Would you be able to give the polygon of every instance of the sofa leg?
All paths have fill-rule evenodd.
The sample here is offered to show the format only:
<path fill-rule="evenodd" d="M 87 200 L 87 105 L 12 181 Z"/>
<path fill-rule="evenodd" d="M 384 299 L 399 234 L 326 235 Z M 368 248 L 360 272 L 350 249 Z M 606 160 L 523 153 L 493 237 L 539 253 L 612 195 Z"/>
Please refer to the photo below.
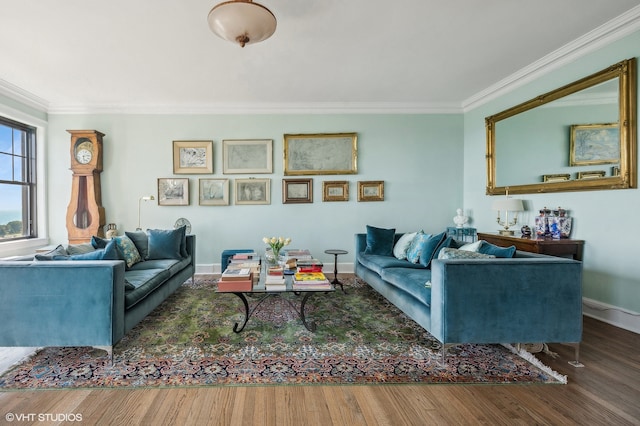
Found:
<path fill-rule="evenodd" d="M 567 345 L 575 347 L 574 348 L 575 352 L 575 360 L 573 361 L 569 361 L 569 364 L 577 368 L 582 367 L 584 367 L 584 363 L 583 365 L 579 360 L 579 348 L 580 344 L 578 343 L 570 343 Z"/>
<path fill-rule="evenodd" d="M 110 361 L 110 365 L 113 365 L 113 346 L 94 346 L 94 348 L 106 351 Z"/>

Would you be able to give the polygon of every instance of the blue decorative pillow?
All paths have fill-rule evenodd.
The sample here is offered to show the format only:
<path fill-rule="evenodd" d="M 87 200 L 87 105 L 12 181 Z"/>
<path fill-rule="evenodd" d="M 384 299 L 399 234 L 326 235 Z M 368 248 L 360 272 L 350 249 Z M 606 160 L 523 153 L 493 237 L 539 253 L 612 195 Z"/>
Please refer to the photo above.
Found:
<path fill-rule="evenodd" d="M 421 231 L 416 234 L 409 247 L 407 251 L 407 260 L 412 263 L 418 263 L 425 243 L 427 241 L 431 238 L 431 234 L 426 234 Z"/>
<path fill-rule="evenodd" d="M 65 249 L 62 245 L 58 245 L 56 248 L 48 252 L 44 253 L 37 254 L 33 257 L 37 261 L 42 261 L 53 260 L 54 257 L 62 255 L 63 256 L 67 255 L 67 251 Z"/>
<path fill-rule="evenodd" d="M 106 247 L 110 240 L 106 239 L 96 236 L 92 236 L 91 243 L 92 246 L 96 249 L 101 249 Z"/>
<path fill-rule="evenodd" d="M 367 225 L 366 247 L 364 253 L 369 254 L 391 256 L 393 253 L 395 229 L 387 229 L 379 228 Z"/>
<path fill-rule="evenodd" d="M 147 229 L 149 249 L 148 259 L 182 259 L 181 249 L 182 241 L 185 237 L 184 233 L 185 227 L 172 230 Z"/>
<path fill-rule="evenodd" d="M 123 255 L 127 268 L 131 268 L 135 264 L 142 260 L 140 255 L 136 247 L 131 239 L 125 235 L 123 236 L 117 236 L 112 239 L 117 243 L 117 247 Z"/>
<path fill-rule="evenodd" d="M 440 252 L 443 248 L 458 248 L 459 246 L 458 242 L 452 237 L 450 236 L 444 239 L 439 245 L 436 249 L 434 253 L 432 258 L 438 258 L 438 256 Z"/>
<path fill-rule="evenodd" d="M 98 249 L 92 252 L 86 253 L 67 256 L 54 256 L 53 260 L 123 260 L 118 249 L 116 242 L 112 240 L 113 241 L 109 241 L 103 249 Z"/>
<path fill-rule="evenodd" d="M 513 245 L 509 247 L 500 247 L 483 240 L 478 251 L 480 253 L 492 255 L 499 258 L 512 258 L 515 254 L 517 248 Z"/>
<path fill-rule="evenodd" d="M 451 248 L 443 248 L 439 254 L 438 259 L 482 259 L 495 258 L 495 256 L 471 251 Z"/>
<path fill-rule="evenodd" d="M 188 257 L 188 253 L 186 247 L 186 225 L 184 225 L 176 229 L 178 231 L 182 230 L 181 242 L 180 251 L 183 258 L 187 258 Z"/>
<path fill-rule="evenodd" d="M 417 232 L 413 232 L 411 233 L 406 233 L 401 236 L 395 244 L 393 250 L 393 254 L 397 259 L 402 260 L 407 258 L 407 252 Z"/>
<path fill-rule="evenodd" d="M 125 235 L 130 238 L 136 247 L 139 253 L 142 260 L 146 260 L 148 257 L 148 235 L 144 231 L 140 231 L 130 232 L 126 231 Z"/>
<path fill-rule="evenodd" d="M 439 234 L 434 235 L 423 243 L 423 248 L 420 255 L 419 262 L 422 266 L 429 267 L 438 247 L 443 241 L 447 233 L 443 232 Z"/>

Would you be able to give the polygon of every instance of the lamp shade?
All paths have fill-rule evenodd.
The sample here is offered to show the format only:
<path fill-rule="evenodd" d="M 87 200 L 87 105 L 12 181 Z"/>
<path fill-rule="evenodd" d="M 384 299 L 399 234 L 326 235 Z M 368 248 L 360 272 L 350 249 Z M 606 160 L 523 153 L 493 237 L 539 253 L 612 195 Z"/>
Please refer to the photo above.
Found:
<path fill-rule="evenodd" d="M 254 3 L 250 0 L 236 0 L 223 2 L 213 7 L 209 13 L 208 18 L 208 24 L 213 33 L 222 38 L 229 41 L 238 43 L 243 47 L 247 44 L 257 43 L 268 38 L 275 32 L 276 26 L 276 18 L 270 10 L 260 4 Z"/>
<path fill-rule="evenodd" d="M 500 211 L 513 211 L 515 212 L 524 210 L 523 204 L 521 199 L 508 198 L 504 199 L 500 199 L 493 202 L 492 209 Z"/>

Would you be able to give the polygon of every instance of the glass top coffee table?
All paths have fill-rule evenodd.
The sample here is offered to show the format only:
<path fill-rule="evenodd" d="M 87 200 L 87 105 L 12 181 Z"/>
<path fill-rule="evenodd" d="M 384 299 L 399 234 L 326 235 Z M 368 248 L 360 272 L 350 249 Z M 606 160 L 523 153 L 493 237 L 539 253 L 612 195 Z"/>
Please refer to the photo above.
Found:
<path fill-rule="evenodd" d="M 310 331 L 314 332 L 317 328 L 314 320 L 308 321 L 305 314 L 305 307 L 310 297 L 317 293 L 322 293 L 326 294 L 335 292 L 335 285 L 330 283 L 329 287 L 325 288 L 294 288 L 293 276 L 285 274 L 285 289 L 271 290 L 267 289 L 265 284 L 266 278 L 266 263 L 263 258 L 261 265 L 259 282 L 253 286 L 252 291 L 223 291 L 217 290 L 216 293 L 228 293 L 233 294 L 240 298 L 244 305 L 245 309 L 245 318 L 241 325 L 235 322 L 233 329 L 234 333 L 240 333 L 245 327 L 250 318 L 267 299 L 274 297 L 281 297 L 300 318 L 304 326 Z M 257 302 L 250 306 L 247 295 Z M 299 308 L 296 304 L 296 300 L 300 300 Z"/>

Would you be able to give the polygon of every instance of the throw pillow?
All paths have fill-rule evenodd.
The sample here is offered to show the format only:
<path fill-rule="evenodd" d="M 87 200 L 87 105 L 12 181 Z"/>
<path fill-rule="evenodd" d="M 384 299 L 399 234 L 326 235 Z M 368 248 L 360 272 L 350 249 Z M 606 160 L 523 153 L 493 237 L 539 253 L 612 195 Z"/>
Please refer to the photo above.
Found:
<path fill-rule="evenodd" d="M 148 259 L 182 259 L 181 246 L 184 235 L 184 227 L 172 230 L 147 229 L 149 249 Z"/>
<path fill-rule="evenodd" d="M 425 234 L 422 230 L 416 234 L 409 247 L 407 251 L 407 260 L 412 263 L 418 263 L 420 260 L 421 254 L 424 247 L 424 243 L 431 238 L 431 234 Z"/>
<path fill-rule="evenodd" d="M 78 254 L 93 252 L 95 249 L 92 244 L 88 243 L 82 243 L 84 244 L 69 245 L 67 248 L 67 254 L 71 255 Z"/>
<path fill-rule="evenodd" d="M 54 256 L 53 260 L 123 260 L 120 254 L 115 241 L 109 241 L 106 246 L 102 249 L 98 249 L 92 252 L 74 255 Z"/>
<path fill-rule="evenodd" d="M 366 247 L 364 253 L 369 254 L 392 256 L 393 252 L 395 233 L 395 229 L 387 229 L 379 228 L 367 225 Z"/>
<path fill-rule="evenodd" d="M 125 235 L 123 236 L 118 236 L 112 237 L 124 258 L 127 268 L 131 268 L 135 264 L 142 260 L 140 255 L 136 247 L 131 239 Z"/>
<path fill-rule="evenodd" d="M 517 248 L 513 245 L 509 247 L 503 247 L 497 246 L 486 241 L 481 241 L 482 243 L 478 251 L 480 253 L 493 255 L 499 258 L 512 258 L 515 254 Z"/>
<path fill-rule="evenodd" d="M 33 258 L 37 261 L 41 261 L 54 260 L 53 257 L 63 255 L 67 255 L 67 251 L 65 249 L 62 245 L 59 245 L 55 248 L 45 253 L 36 254 Z"/>
<path fill-rule="evenodd" d="M 396 243 L 393 249 L 393 254 L 397 259 L 402 260 L 407 258 L 407 251 L 417 233 L 416 231 L 411 233 L 406 233 L 401 236 Z"/>
<path fill-rule="evenodd" d="M 439 254 L 438 259 L 482 259 L 495 258 L 495 255 L 489 255 L 475 252 L 471 251 L 451 248 L 443 248 Z"/>
<path fill-rule="evenodd" d="M 440 252 L 443 248 L 458 248 L 459 245 L 457 241 L 453 237 L 449 236 L 444 239 L 441 244 L 437 247 L 435 252 L 433 256 L 434 259 L 437 259 Z"/>
<path fill-rule="evenodd" d="M 437 249 L 444 239 L 447 233 L 443 232 L 433 236 L 424 242 L 422 251 L 421 252 L 419 260 L 420 264 L 428 268 L 435 254 Z"/>
<path fill-rule="evenodd" d="M 144 231 L 140 231 L 130 232 L 126 231 L 125 235 L 130 238 L 136 247 L 139 253 L 142 260 L 146 260 L 148 257 L 148 235 Z"/>
<path fill-rule="evenodd" d="M 188 253 L 186 247 L 186 225 L 184 225 L 176 229 L 178 231 L 182 230 L 181 239 L 180 251 L 182 258 L 187 258 L 189 254 Z"/>
<path fill-rule="evenodd" d="M 482 240 L 480 240 L 475 242 L 466 244 L 459 247 L 459 249 L 465 251 L 478 252 L 479 249 L 482 244 Z"/>
<path fill-rule="evenodd" d="M 96 249 L 101 249 L 106 247 L 110 240 L 106 239 L 96 236 L 92 236 L 91 243 L 92 246 Z"/>

